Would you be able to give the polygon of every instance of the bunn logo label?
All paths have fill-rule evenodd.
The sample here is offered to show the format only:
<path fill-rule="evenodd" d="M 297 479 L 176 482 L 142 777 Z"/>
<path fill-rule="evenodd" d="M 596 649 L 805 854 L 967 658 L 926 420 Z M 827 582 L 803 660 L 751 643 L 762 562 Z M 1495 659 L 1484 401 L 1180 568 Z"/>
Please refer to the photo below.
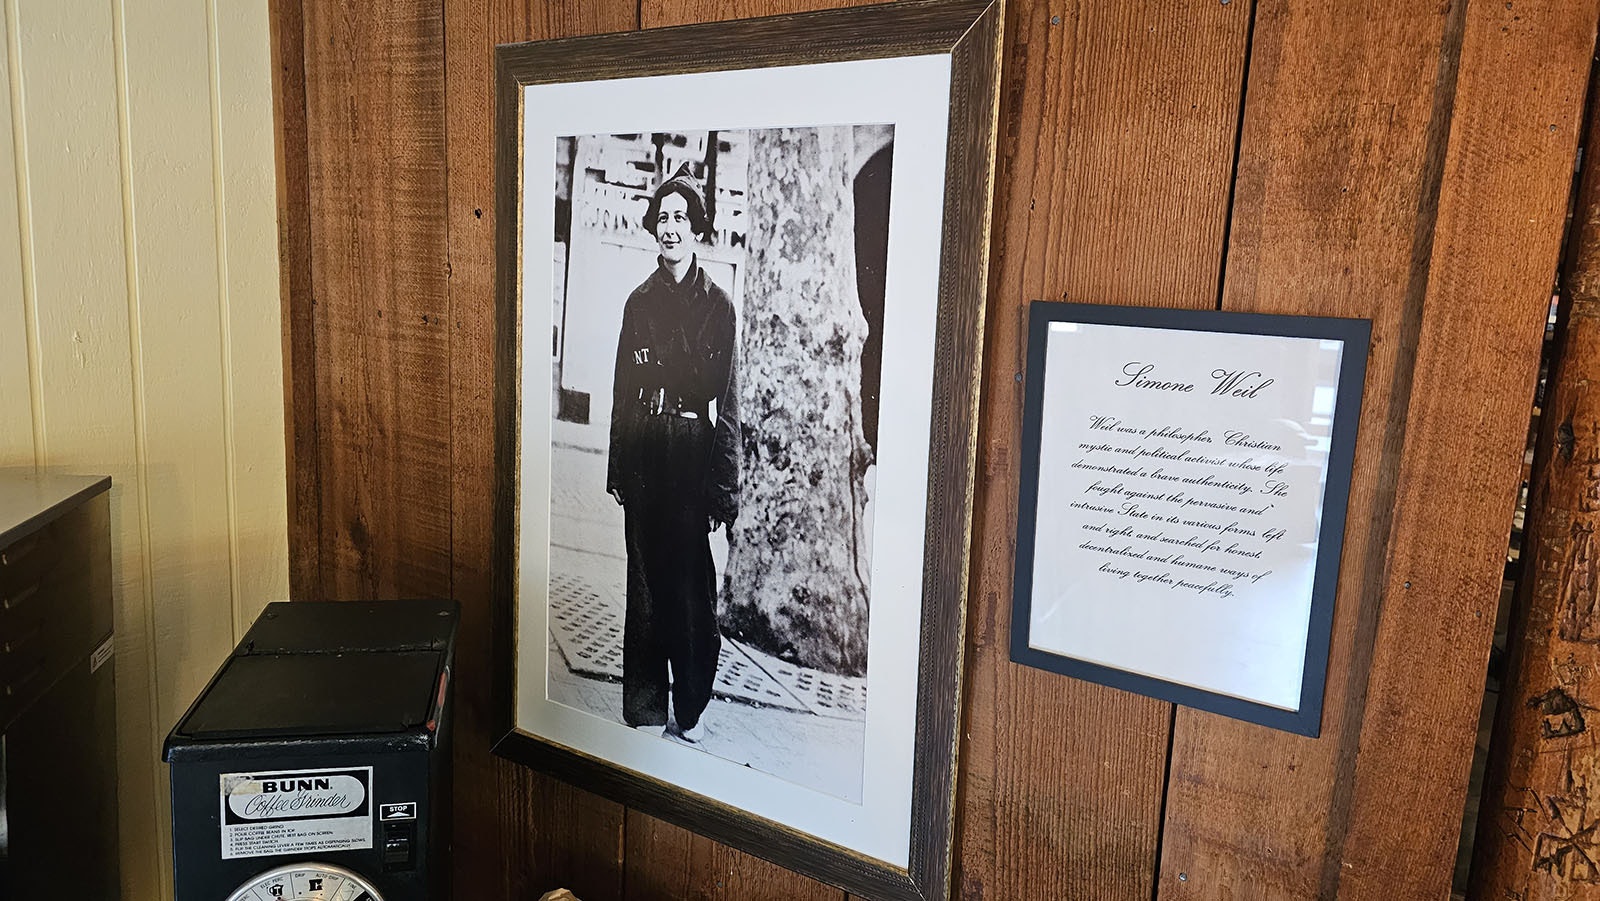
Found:
<path fill-rule="evenodd" d="M 273 780 L 265 779 L 261 781 L 262 792 L 269 793 L 299 791 L 330 790 L 331 786 L 331 779 L 324 777 L 283 780 Z"/>
<path fill-rule="evenodd" d="M 223 775 L 222 780 L 226 819 L 231 823 L 270 820 L 315 819 L 367 815 L 368 809 L 370 770 L 364 769 L 333 771 L 309 771 Z"/>

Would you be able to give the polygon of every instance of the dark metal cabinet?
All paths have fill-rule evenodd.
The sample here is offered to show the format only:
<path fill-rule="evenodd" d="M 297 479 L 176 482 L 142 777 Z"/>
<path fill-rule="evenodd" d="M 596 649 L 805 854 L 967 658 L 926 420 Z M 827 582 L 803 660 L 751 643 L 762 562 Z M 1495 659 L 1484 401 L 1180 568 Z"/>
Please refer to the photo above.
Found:
<path fill-rule="evenodd" d="M 112 660 L 112 583 L 108 478 L 0 474 L 0 737 L 0 898 L 57 897 L 65 887 L 75 898 L 112 901 L 119 893 L 116 779 L 114 666 Z"/>
<path fill-rule="evenodd" d="M 449 897 L 451 668 L 460 606 L 449 600 L 395 600 L 391 601 L 274 603 L 268 606 L 166 739 L 165 758 L 170 764 L 176 901 L 220 901 L 225 898 L 275 898 L 287 901 L 327 897 L 360 901 L 435 901 Z M 332 890 L 312 886 L 329 875 L 365 881 Z"/>

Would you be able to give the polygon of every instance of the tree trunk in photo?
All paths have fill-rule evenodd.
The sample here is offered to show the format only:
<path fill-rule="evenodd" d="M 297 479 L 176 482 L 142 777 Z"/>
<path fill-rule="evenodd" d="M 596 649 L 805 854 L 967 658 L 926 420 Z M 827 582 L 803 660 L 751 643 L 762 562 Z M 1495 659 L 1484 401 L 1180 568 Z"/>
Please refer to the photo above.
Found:
<path fill-rule="evenodd" d="M 864 531 L 870 455 L 861 424 L 861 355 L 868 331 L 857 297 L 854 251 L 854 141 L 851 127 L 752 130 L 749 153 L 749 252 L 743 292 L 740 399 L 745 457 L 740 515 L 731 535 L 727 578 L 719 612 L 724 630 L 788 661 L 836 673 L 861 675 L 866 668 L 869 570 Z"/>

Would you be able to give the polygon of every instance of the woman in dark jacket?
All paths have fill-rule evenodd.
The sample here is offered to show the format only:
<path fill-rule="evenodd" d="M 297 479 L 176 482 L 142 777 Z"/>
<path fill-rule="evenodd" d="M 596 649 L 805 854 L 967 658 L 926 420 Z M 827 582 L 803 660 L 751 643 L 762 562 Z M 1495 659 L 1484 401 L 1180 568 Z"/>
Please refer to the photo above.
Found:
<path fill-rule="evenodd" d="M 623 655 L 623 720 L 632 727 L 666 729 L 665 733 L 696 743 L 705 735 L 701 716 L 710 700 L 720 648 L 715 574 L 708 533 L 735 521 L 739 497 L 739 425 L 737 407 L 736 315 L 728 295 L 699 266 L 694 239 L 710 232 L 701 191 L 685 165 L 653 193 L 643 223 L 659 245 L 658 266 L 626 301 L 616 356 L 607 489 L 625 510 L 628 573 Z"/>

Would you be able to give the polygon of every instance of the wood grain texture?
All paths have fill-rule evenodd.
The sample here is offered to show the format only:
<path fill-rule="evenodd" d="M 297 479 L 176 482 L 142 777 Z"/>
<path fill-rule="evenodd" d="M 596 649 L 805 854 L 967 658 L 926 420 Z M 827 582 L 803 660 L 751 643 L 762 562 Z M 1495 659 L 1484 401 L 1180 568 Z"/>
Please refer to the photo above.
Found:
<path fill-rule="evenodd" d="M 873 0 L 638 0 L 640 28 L 655 28 L 723 21 L 870 5 Z"/>
<path fill-rule="evenodd" d="M 444 95 L 444 35 L 439 0 L 406 0 L 361 14 L 334 3 L 304 6 L 306 93 L 316 390 L 321 592 L 335 599 L 447 595 L 450 585 L 450 335 L 447 326 Z"/>
<path fill-rule="evenodd" d="M 1395 523 L 1354 779 L 1350 824 L 1341 852 L 1341 898 L 1439 897 L 1449 886 L 1512 512 L 1518 490 L 1528 411 L 1569 195 L 1584 95 L 1595 44 L 1597 3 L 1519 1 L 1467 6 L 1455 103 L 1444 167 L 1396 503 Z"/>
<path fill-rule="evenodd" d="M 454 891 L 457 898 L 534 897 L 560 884 L 588 900 L 622 896 L 623 807 L 551 777 L 502 760 L 488 752 L 496 736 L 491 710 L 491 609 L 494 537 L 492 516 L 496 486 L 494 431 L 495 340 L 494 46 L 503 43 L 631 29 L 637 9 L 631 0 L 566 0 L 554 4 L 504 0 L 491 4 L 448 0 L 444 3 L 448 156 L 451 464 L 451 592 L 462 605 L 460 641 L 454 813 L 455 824 Z"/>
<path fill-rule="evenodd" d="M 1600 278 L 1600 166 L 1584 165 L 1562 288 L 1560 323 L 1542 410 L 1530 489 L 1522 562 L 1503 681 L 1480 810 L 1470 886 L 1472 897 L 1553 901 L 1594 897 L 1599 889 L 1589 801 L 1600 767 L 1592 734 L 1592 712 L 1600 703 L 1590 676 L 1600 664 L 1600 623 L 1596 623 L 1595 527 L 1600 524 Z M 1600 147 L 1600 120 L 1594 116 L 1600 96 L 1592 94 L 1584 147 Z"/>
<path fill-rule="evenodd" d="M 312 267 L 309 157 L 306 98 L 305 35 L 302 0 L 269 0 L 277 179 L 277 230 L 281 308 L 283 392 L 286 425 L 285 454 L 288 511 L 289 591 L 294 600 L 322 600 L 317 392 Z"/>
<path fill-rule="evenodd" d="M 839 890 L 638 811 L 629 810 L 627 822 L 626 863 L 626 897 L 632 901 L 671 901 L 690 898 L 710 901 L 839 901 L 846 895 Z"/>
<path fill-rule="evenodd" d="M 495 782 L 502 794 L 499 809 L 500 853 L 482 860 L 486 869 L 471 880 L 456 883 L 454 897 L 468 901 L 475 897 L 535 898 L 555 886 L 566 887 L 586 901 L 606 901 L 623 897 L 623 807 L 510 761 L 494 758 Z M 466 841 L 475 841 L 485 824 L 480 817 L 465 824 L 472 831 Z M 489 895 L 473 896 L 471 888 L 486 882 L 493 887 Z"/>
<path fill-rule="evenodd" d="M 957 853 L 958 896 L 973 899 L 1044 898 L 1121 899 L 1151 897 L 1172 705 L 1012 664 L 1008 648 L 1027 303 L 1034 298 L 1201 308 L 1215 304 L 1249 21 L 1247 4 L 1011 3 L 996 200 L 979 491 L 976 512 Z"/>
<path fill-rule="evenodd" d="M 1177 711 L 1160 876 L 1160 897 L 1330 898 L 1338 886 L 1340 853 L 1370 657 L 1406 419 L 1410 373 L 1420 319 L 1453 69 L 1452 17 L 1432 6 L 1395 9 L 1381 3 L 1336 5 L 1260 0 L 1257 11 L 1223 299 L 1226 310 L 1371 318 L 1373 331 L 1334 620 L 1321 737 L 1310 739 L 1187 709 Z"/>

